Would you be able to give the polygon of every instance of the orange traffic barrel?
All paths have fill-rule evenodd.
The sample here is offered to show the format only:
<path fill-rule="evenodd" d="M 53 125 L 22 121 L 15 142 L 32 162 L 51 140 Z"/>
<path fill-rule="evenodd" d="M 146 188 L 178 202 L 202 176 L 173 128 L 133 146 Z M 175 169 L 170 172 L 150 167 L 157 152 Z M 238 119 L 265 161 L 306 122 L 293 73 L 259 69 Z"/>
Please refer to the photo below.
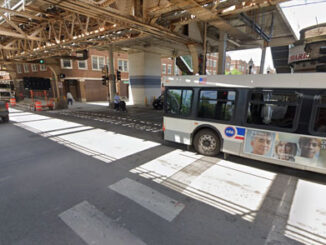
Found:
<path fill-rule="evenodd" d="M 35 110 L 38 111 L 42 111 L 42 103 L 40 101 L 36 101 L 35 104 Z"/>
<path fill-rule="evenodd" d="M 10 98 L 10 105 L 12 106 L 16 106 L 16 99 L 14 98 Z"/>

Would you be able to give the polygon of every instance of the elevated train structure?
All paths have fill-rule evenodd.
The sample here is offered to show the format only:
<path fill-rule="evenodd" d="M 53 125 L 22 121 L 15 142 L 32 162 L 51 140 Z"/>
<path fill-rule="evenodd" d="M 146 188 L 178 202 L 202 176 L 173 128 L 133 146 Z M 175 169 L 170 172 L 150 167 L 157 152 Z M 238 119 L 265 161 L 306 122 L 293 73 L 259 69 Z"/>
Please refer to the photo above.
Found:
<path fill-rule="evenodd" d="M 78 59 L 86 59 L 85 54 L 81 57 L 76 53 L 93 48 L 101 50 L 115 50 L 127 52 L 130 56 L 130 66 L 135 68 L 130 71 L 130 84 L 136 89 L 133 93 L 134 98 L 159 91 L 160 86 L 158 65 L 160 57 L 177 57 L 187 54 L 191 54 L 194 68 L 193 73 L 206 73 L 200 62 L 205 65 L 205 53 L 210 52 L 219 52 L 219 74 L 224 73 L 225 51 L 261 47 L 265 56 L 266 47 L 283 46 L 296 41 L 295 35 L 278 4 L 285 0 L 264 0 L 238 1 L 228 0 L 223 1 L 203 0 L 64 0 L 2 0 L 0 10 L 0 61 L 2 68 L 14 73 L 13 65 L 20 63 L 39 63 L 40 59 L 44 60 L 53 73 L 57 97 L 61 94 L 57 84 L 60 71 L 59 58 Z M 201 54 L 203 59 L 197 59 Z M 136 104 L 141 100 L 135 99 Z"/>

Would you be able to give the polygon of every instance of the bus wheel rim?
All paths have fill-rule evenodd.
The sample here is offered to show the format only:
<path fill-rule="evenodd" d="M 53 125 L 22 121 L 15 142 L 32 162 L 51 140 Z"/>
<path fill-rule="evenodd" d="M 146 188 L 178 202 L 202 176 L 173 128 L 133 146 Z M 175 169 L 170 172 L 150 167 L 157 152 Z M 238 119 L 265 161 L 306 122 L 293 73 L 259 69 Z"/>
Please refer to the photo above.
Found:
<path fill-rule="evenodd" d="M 216 148 L 216 141 L 214 137 L 210 135 L 204 135 L 200 137 L 199 143 L 203 150 L 209 152 L 214 151 Z"/>

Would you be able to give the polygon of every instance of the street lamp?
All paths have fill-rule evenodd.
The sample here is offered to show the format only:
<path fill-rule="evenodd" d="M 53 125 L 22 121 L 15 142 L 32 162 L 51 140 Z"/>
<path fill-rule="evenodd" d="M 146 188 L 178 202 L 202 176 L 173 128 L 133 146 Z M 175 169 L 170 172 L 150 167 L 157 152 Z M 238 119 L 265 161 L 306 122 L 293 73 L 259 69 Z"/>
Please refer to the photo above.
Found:
<path fill-rule="evenodd" d="M 249 72 L 247 73 L 251 74 L 252 72 L 252 70 L 254 63 L 252 59 L 252 57 L 248 63 L 249 67 Z"/>

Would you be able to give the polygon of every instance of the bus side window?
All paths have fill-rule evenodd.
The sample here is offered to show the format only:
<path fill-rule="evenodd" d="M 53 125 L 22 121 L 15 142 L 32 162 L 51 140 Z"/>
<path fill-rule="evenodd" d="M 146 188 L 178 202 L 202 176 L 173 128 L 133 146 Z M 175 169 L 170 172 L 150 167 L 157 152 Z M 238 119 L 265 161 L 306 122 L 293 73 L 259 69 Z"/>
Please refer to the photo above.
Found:
<path fill-rule="evenodd" d="M 185 116 L 190 114 L 191 110 L 192 99 L 193 95 L 193 91 L 189 89 L 168 89 L 167 94 L 167 113 L 177 115 L 181 115 Z"/>
<path fill-rule="evenodd" d="M 251 99 L 248 105 L 248 110 L 247 123 L 251 124 L 281 127 L 282 128 L 294 128 L 294 119 L 296 114 L 296 110 L 299 102 L 299 100 L 294 93 L 283 94 L 277 93 L 273 93 L 272 91 L 268 91 L 262 96 L 263 92 L 253 92 L 250 97 Z"/>
<path fill-rule="evenodd" d="M 189 115 L 191 111 L 191 107 L 192 101 L 193 91 L 191 90 L 183 90 L 182 95 L 182 100 L 180 112 L 181 115 Z"/>
<path fill-rule="evenodd" d="M 321 96 L 321 98 L 320 102 L 317 106 L 316 111 L 317 112 L 316 115 L 314 122 L 314 128 L 313 128 L 315 132 L 322 133 L 326 133 L 326 96 Z"/>
<path fill-rule="evenodd" d="M 232 120 L 233 116 L 236 93 L 235 91 L 215 90 L 201 90 L 200 93 L 199 109 L 198 113 L 198 117 L 205 118 L 227 121 Z"/>

